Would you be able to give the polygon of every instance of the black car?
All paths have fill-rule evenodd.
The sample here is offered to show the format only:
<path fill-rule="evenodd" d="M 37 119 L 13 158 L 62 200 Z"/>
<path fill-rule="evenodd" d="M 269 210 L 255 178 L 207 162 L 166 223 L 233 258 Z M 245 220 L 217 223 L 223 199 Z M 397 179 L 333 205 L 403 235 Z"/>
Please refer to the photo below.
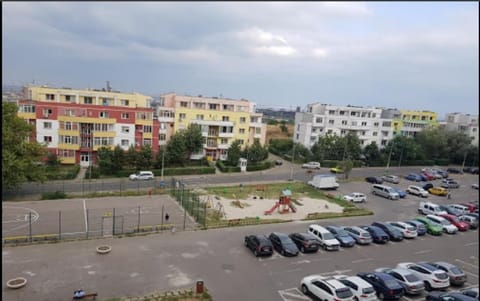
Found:
<path fill-rule="evenodd" d="M 285 256 L 297 256 L 299 252 L 299 251 L 296 245 L 288 235 L 284 233 L 276 232 L 274 232 L 269 235 L 269 238 L 273 245 L 274 249 L 282 255 Z"/>
<path fill-rule="evenodd" d="M 435 186 L 431 183 L 426 183 L 422 188 L 427 191 L 431 188 Z"/>
<path fill-rule="evenodd" d="M 344 247 L 353 247 L 356 243 L 355 239 L 350 236 L 347 231 L 345 231 L 342 227 L 336 226 L 330 225 L 332 226 L 326 226 L 325 228 L 334 235 L 335 238 L 339 241 L 341 246 Z"/>
<path fill-rule="evenodd" d="M 358 226 L 361 228 L 369 232 L 372 237 L 374 243 L 387 243 L 390 239 L 389 235 L 382 229 L 376 226 Z"/>
<path fill-rule="evenodd" d="M 376 226 L 380 228 L 386 233 L 387 233 L 392 241 L 402 241 L 403 239 L 404 238 L 402 233 L 397 229 L 389 224 L 385 222 L 374 222 L 370 225 L 375 226 Z"/>
<path fill-rule="evenodd" d="M 314 235 L 307 233 L 293 233 L 289 235 L 291 239 L 302 253 L 311 252 L 317 252 L 320 246 L 320 242 L 318 240 Z"/>
<path fill-rule="evenodd" d="M 382 184 L 383 182 L 383 181 L 380 177 L 370 176 L 372 177 L 367 177 L 365 178 L 366 182 L 376 184 Z"/>
<path fill-rule="evenodd" d="M 275 165 L 279 166 L 283 164 L 283 161 L 281 160 L 275 160 Z"/>
<path fill-rule="evenodd" d="M 476 299 L 477 301 L 479 298 L 479 292 L 478 288 L 468 288 L 460 290 L 460 294 L 461 293 L 468 296 Z"/>
<path fill-rule="evenodd" d="M 465 167 L 464 169 L 463 167 L 463 172 L 468 173 L 475 174 L 479 174 L 479 169 L 476 167 Z"/>
<path fill-rule="evenodd" d="M 271 256 L 273 253 L 273 246 L 270 240 L 264 235 L 247 235 L 249 236 L 245 236 L 245 240 L 244 242 L 245 246 L 251 250 L 255 256 Z"/>
<path fill-rule="evenodd" d="M 358 273 L 357 276 L 361 278 L 367 282 L 372 285 L 376 292 L 379 299 L 382 300 L 390 299 L 393 300 L 398 300 L 404 296 L 405 292 L 403 287 L 396 281 L 394 277 L 386 273 L 382 272 L 375 272 L 373 273 Z"/>
<path fill-rule="evenodd" d="M 453 168 L 448 168 L 447 171 L 448 173 L 457 174 L 461 174 L 462 172 L 462 171 L 456 168 L 455 168 L 451 167 Z"/>
<path fill-rule="evenodd" d="M 431 291 L 433 292 L 429 292 L 425 299 L 428 301 L 476 301 L 477 299 L 458 292 L 447 292 L 447 293 L 439 291 Z"/>

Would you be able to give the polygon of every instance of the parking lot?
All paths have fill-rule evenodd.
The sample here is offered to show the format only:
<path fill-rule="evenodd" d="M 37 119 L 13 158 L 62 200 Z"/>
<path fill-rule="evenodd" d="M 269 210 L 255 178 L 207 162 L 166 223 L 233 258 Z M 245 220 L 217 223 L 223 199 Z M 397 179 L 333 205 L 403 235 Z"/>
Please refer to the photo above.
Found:
<path fill-rule="evenodd" d="M 370 185 L 362 181 L 341 184 L 338 193 L 344 194 L 356 191 L 368 194 L 368 202 L 358 206 L 365 206 L 376 213 L 370 216 L 312 221 L 300 221 L 283 224 L 274 224 L 171 234 L 156 234 L 143 237 L 81 241 L 57 244 L 36 245 L 23 247 L 4 247 L 2 251 L 3 259 L 2 278 L 6 279 L 21 276 L 28 280 L 27 287 L 15 291 L 2 287 L 2 297 L 6 300 L 64 300 L 71 297 L 72 292 L 80 287 L 88 291 L 96 291 L 101 299 L 113 297 L 143 295 L 157 291 L 181 289 L 194 287 L 196 280 L 202 279 L 215 300 L 309 300 L 297 290 L 301 280 L 305 275 L 316 274 L 330 275 L 341 274 L 354 275 L 359 272 L 368 272 L 380 267 L 392 267 L 401 262 L 434 261 L 446 261 L 457 265 L 467 273 L 468 286 L 478 285 L 478 230 L 436 237 L 430 235 L 400 242 L 391 242 L 386 245 L 357 246 L 335 252 L 321 251 L 315 254 L 301 254 L 297 257 L 287 258 L 275 253 L 271 258 L 256 258 L 243 244 L 244 236 L 250 234 L 268 234 L 274 231 L 289 233 L 296 232 L 305 232 L 310 223 L 346 225 L 370 225 L 373 221 L 404 220 L 417 216 L 418 202 L 424 199 L 409 195 L 406 199 L 394 201 L 371 195 L 369 191 Z M 442 204 L 478 200 L 478 191 L 470 187 L 472 183 L 478 183 L 478 176 L 468 175 L 455 176 L 461 185 L 460 189 L 455 189 L 451 201 L 444 197 L 429 196 L 428 200 Z M 112 254 L 100 255 L 95 253 L 95 247 L 100 244 L 112 245 Z M 401 180 L 399 187 L 405 188 L 413 182 Z M 406 296 L 404 300 L 419 300 L 423 298 Z"/>

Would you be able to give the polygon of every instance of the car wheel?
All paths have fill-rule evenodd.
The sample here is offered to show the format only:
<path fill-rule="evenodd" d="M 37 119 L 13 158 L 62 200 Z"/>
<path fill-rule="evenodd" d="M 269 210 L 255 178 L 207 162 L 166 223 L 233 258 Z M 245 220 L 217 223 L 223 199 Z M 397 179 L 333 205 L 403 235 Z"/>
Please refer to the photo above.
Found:
<path fill-rule="evenodd" d="M 258 257 L 258 254 L 257 250 L 254 250 L 253 254 L 257 257 Z"/>
<path fill-rule="evenodd" d="M 384 300 L 384 294 L 380 292 L 378 295 L 378 296 L 380 300 Z"/>
<path fill-rule="evenodd" d="M 281 255 L 285 256 L 285 250 L 282 249 L 281 251 Z"/>
<path fill-rule="evenodd" d="M 429 282 L 425 281 L 425 290 L 427 291 L 431 291 L 432 289 L 432 288 Z"/>
<path fill-rule="evenodd" d="M 354 301 L 359 301 L 358 297 L 354 296 Z"/>
<path fill-rule="evenodd" d="M 301 288 L 303 293 L 306 295 L 309 295 L 309 291 L 306 285 L 304 283 Z"/>
<path fill-rule="evenodd" d="M 247 241 L 244 241 L 244 245 L 247 246 L 248 246 L 248 245 Z"/>
<path fill-rule="evenodd" d="M 305 253 L 305 250 L 303 246 L 300 248 L 300 251 L 303 253 Z"/>

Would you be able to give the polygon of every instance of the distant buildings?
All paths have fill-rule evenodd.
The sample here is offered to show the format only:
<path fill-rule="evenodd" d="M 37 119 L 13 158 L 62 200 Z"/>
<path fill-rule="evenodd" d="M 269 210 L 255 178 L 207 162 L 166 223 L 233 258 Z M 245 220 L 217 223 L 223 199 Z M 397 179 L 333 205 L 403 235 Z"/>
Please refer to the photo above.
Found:
<path fill-rule="evenodd" d="M 450 113 L 446 114 L 445 121 L 443 124 L 448 130 L 452 130 L 457 131 L 464 133 L 469 136 L 472 140 L 472 144 L 478 146 L 479 144 L 478 121 L 478 115 L 473 115 L 460 113 Z"/>

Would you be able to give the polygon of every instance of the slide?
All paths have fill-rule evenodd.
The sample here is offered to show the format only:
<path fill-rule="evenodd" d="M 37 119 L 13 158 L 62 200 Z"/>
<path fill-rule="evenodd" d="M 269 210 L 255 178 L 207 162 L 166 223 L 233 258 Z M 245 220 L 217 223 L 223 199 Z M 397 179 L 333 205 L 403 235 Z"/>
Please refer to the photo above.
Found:
<path fill-rule="evenodd" d="M 295 213 L 297 210 L 295 206 L 293 205 L 295 204 L 289 203 L 289 206 L 293 213 Z"/>
<path fill-rule="evenodd" d="M 276 202 L 275 204 L 271 209 L 264 212 L 264 215 L 270 215 L 274 210 L 278 208 L 279 204 L 279 202 Z"/>

